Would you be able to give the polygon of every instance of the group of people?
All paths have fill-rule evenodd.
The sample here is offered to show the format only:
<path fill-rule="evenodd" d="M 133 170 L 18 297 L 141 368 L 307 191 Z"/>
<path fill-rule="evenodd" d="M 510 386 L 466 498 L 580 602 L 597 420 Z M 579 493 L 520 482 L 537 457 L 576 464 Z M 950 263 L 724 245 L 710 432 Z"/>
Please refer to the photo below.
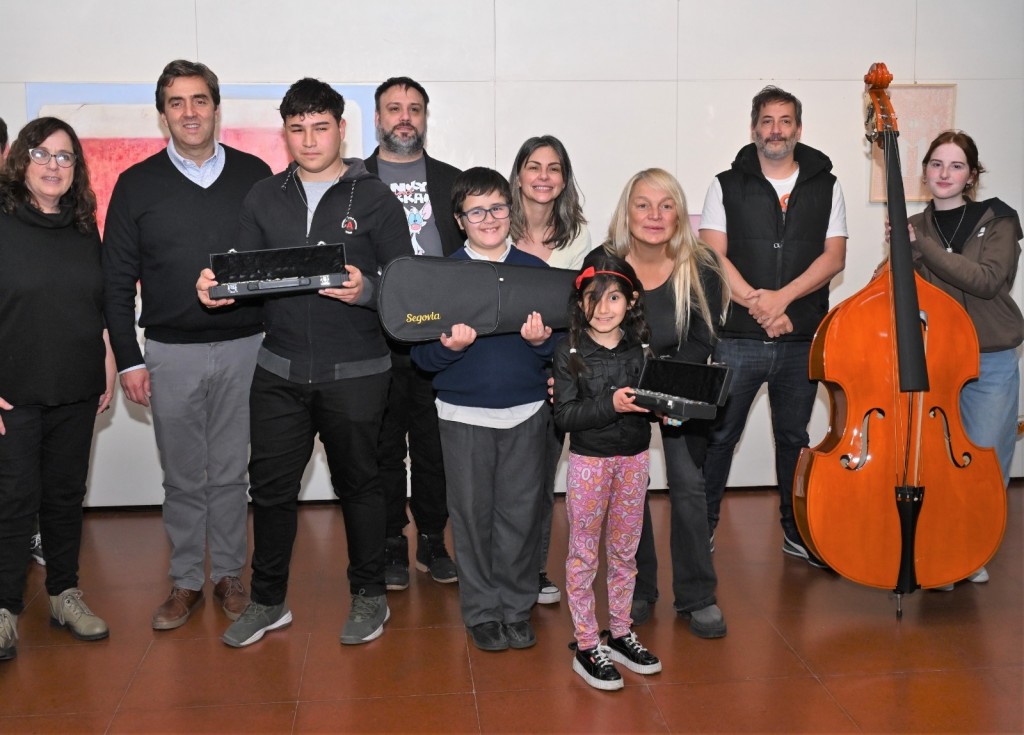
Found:
<path fill-rule="evenodd" d="M 661 671 L 661 661 L 636 638 L 659 596 L 653 526 L 647 500 L 651 427 L 658 422 L 667 463 L 673 608 L 703 639 L 726 636 L 712 554 L 731 460 L 757 390 L 767 383 L 775 446 L 784 552 L 824 568 L 799 536 L 790 494 L 818 386 L 806 374 L 812 338 L 827 310 L 830 280 L 844 268 L 848 234 L 842 190 L 826 155 L 801 143 L 802 107 L 795 95 L 769 85 L 751 101 L 751 140 L 707 190 L 698 236 L 690 227 L 683 189 L 669 172 L 652 167 L 626 182 L 604 241 L 593 248 L 568 152 L 552 135 L 530 138 L 520 149 L 508 178 L 489 168 L 458 169 L 426 155 L 428 92 L 410 77 L 390 78 L 375 91 L 377 147 L 367 159 L 342 158 L 345 99 L 324 82 L 305 77 L 291 86 L 279 106 L 291 165 L 274 175 L 260 159 L 216 141 L 221 99 L 216 75 L 203 64 L 180 60 L 167 64 L 156 85 L 155 104 L 169 135 L 167 148 L 122 172 L 112 194 L 101 247 L 86 159 L 73 128 L 57 118 L 34 119 L 18 133 L 0 181 L 0 659 L 13 659 L 36 515 L 45 547 L 51 620 L 85 641 L 108 636 L 107 624 L 84 603 L 76 572 L 94 416 L 109 408 L 117 379 L 128 401 L 151 408 L 164 479 L 163 520 L 170 546 L 170 592 L 151 615 L 156 631 L 182 627 L 204 599 L 207 556 L 214 596 L 230 623 L 221 639 L 231 647 L 247 647 L 293 620 L 287 593 L 301 479 L 319 435 L 345 522 L 351 606 L 339 638 L 346 645 L 380 637 L 390 614 L 386 595 L 409 587 L 408 507 L 416 526 L 415 567 L 440 583 L 458 583 L 462 617 L 474 645 L 487 652 L 534 646 L 531 607 L 561 599 L 547 572 L 556 465 L 569 434 L 567 596 L 574 627 L 573 669 L 596 689 L 622 688 L 616 662 L 641 675 Z M 1024 338 L 1024 319 L 1010 296 L 1022 235 L 1016 212 L 998 200 L 973 201 L 982 169 L 974 142 L 961 131 L 937 137 L 922 163 L 933 202 L 911 221 L 918 270 L 960 302 L 974 321 L 982 350 L 981 377 L 960 396 L 966 430 L 977 445 L 995 446 L 1008 480 L 1019 382 L 1016 349 Z M 551 332 L 551 314 L 525 313 L 519 333 L 483 336 L 459 323 L 432 342 L 412 347 L 386 338 L 374 309 L 382 267 L 407 254 L 574 270 L 575 286 L 567 296 L 568 330 Z M 344 242 L 347 280 L 338 287 L 261 299 L 213 299 L 209 253 L 295 247 Z M 646 357 L 726 363 L 734 372 L 729 399 L 714 420 L 682 422 L 639 408 L 632 393 Z M 609 626 L 598 626 L 593 590 L 603 529 L 608 553 Z M 254 521 L 250 589 L 243 583 L 249 497 Z M 145 349 L 136 340 L 136 290 L 141 288 Z M 450 519 L 455 560 L 444 545 Z"/>

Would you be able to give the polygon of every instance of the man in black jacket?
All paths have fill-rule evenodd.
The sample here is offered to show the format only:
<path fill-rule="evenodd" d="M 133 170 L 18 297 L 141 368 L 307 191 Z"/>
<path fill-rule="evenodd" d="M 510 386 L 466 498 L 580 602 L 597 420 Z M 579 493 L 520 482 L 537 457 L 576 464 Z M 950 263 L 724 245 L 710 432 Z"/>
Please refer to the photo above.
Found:
<path fill-rule="evenodd" d="M 385 578 L 388 590 L 405 590 L 409 583 L 409 561 L 408 540 L 402 531 L 409 521 L 406 511 L 407 496 L 417 531 L 416 567 L 441 583 L 457 582 L 457 570 L 444 545 L 444 530 L 448 519 L 444 472 L 432 376 L 417 368 L 410 359 L 409 346 L 389 340 L 392 360 L 392 381 L 377 455 L 387 510 Z M 424 149 L 429 96 L 421 85 L 409 77 L 392 77 L 383 82 L 375 92 L 375 124 L 379 146 L 366 161 L 366 167 L 392 189 L 405 212 L 414 253 L 445 257 L 462 247 L 464 239 L 451 208 L 451 187 L 459 169 L 428 156 Z M 411 496 L 406 469 L 407 447 L 410 460 Z"/>
<path fill-rule="evenodd" d="M 121 173 L 111 197 L 104 233 L 105 314 L 123 393 L 130 402 L 150 407 L 164 476 L 163 522 L 170 542 L 171 593 L 152 615 L 152 628 L 162 631 L 182 626 L 203 599 L 205 555 L 208 546 L 215 594 L 228 618 L 236 620 L 249 602 L 239 577 L 247 555 L 248 391 L 263 330 L 259 304 L 241 305 L 215 313 L 198 304 L 194 291 L 195 272 L 209 262 L 209 254 L 236 248 L 241 203 L 254 183 L 271 175 L 270 168 L 259 159 L 215 141 L 220 99 L 217 76 L 204 65 L 178 59 L 166 65 L 156 87 L 156 106 L 170 135 L 168 147 Z M 141 282 L 141 325 L 146 331 L 145 357 L 140 350 L 135 329 L 136 283 Z"/>
<path fill-rule="evenodd" d="M 344 243 L 348 279 L 341 287 L 267 298 L 264 308 L 266 335 L 259 352 L 250 398 L 251 426 L 250 492 L 253 503 L 254 543 L 251 603 L 221 638 L 230 647 L 247 646 L 293 620 L 286 598 L 291 554 L 297 530 L 297 502 L 303 474 L 318 434 L 324 447 L 334 489 L 343 510 L 349 561 L 348 576 L 352 607 L 339 639 L 344 644 L 360 644 L 379 637 L 390 614 L 385 597 L 384 564 L 385 511 L 376 458 L 377 444 L 387 396 L 391 361 L 375 308 L 379 270 L 392 259 L 412 253 L 403 210 L 388 188 L 357 158 L 341 158 L 340 147 L 345 135 L 344 98 L 327 84 L 308 77 L 293 84 L 280 103 L 285 139 L 294 162 L 283 172 L 254 186 L 242 207 L 239 251 Z M 207 268 L 196 285 L 201 302 L 214 308 L 231 304 L 231 299 L 211 300 L 208 292 L 216 276 Z"/>
<path fill-rule="evenodd" d="M 741 149 L 730 169 L 718 175 L 707 192 L 699 235 L 720 254 L 730 286 L 733 304 L 714 351 L 714 361 L 729 364 L 734 374 L 728 402 L 719 412 L 710 435 L 704 467 L 710 534 L 713 538 L 733 454 L 744 427 L 752 402 L 762 384 L 767 383 L 772 418 L 784 553 L 808 560 L 813 566 L 825 566 L 808 552 L 796 527 L 792 507 L 793 478 L 800 450 L 810 444 L 807 430 L 818 386 L 807 378 L 811 339 L 828 309 L 829 281 L 844 268 L 847 236 L 843 195 L 829 159 L 822 153 L 799 142 L 802 131 L 802 105 L 794 95 L 769 85 L 753 98 L 751 113 L 751 143 Z"/>

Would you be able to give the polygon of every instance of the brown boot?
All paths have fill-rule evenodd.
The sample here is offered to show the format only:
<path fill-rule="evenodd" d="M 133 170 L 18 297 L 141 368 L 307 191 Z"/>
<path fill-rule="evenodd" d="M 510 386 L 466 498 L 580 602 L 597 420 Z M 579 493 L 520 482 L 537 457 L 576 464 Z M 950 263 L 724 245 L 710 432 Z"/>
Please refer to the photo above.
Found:
<path fill-rule="evenodd" d="M 247 606 L 250 600 L 241 580 L 237 577 L 228 576 L 220 579 L 216 584 L 214 590 L 215 597 L 221 601 L 224 613 L 231 621 L 236 621 Z"/>
<path fill-rule="evenodd" d="M 152 628 L 156 630 L 169 630 L 177 628 L 185 624 L 194 610 L 200 605 L 204 598 L 203 590 L 191 590 L 175 586 L 165 601 L 155 611 L 152 620 Z"/>

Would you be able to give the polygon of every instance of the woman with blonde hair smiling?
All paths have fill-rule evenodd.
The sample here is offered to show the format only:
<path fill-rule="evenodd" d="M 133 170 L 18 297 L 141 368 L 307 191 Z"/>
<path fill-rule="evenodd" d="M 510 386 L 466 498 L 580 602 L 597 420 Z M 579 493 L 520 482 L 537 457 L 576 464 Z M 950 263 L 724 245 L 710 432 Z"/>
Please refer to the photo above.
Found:
<path fill-rule="evenodd" d="M 729 291 L 718 257 L 710 247 L 697 238 L 690 227 L 685 196 L 674 175 L 654 167 L 635 174 L 625 186 L 610 223 L 608 238 L 602 247 L 607 253 L 623 257 L 634 269 L 644 289 L 648 323 L 651 331 L 651 349 L 655 355 L 696 363 L 707 363 L 714 344 L 716 325 L 720 324 L 729 302 Z M 727 628 L 715 596 L 717 582 L 709 543 L 702 467 L 708 421 L 667 422 L 661 426 L 671 507 L 671 543 L 675 611 L 690 621 L 690 629 L 701 638 L 724 637 Z M 657 596 L 657 564 L 649 509 L 645 507 L 643 532 L 637 554 L 638 574 L 633 606 L 634 625 L 647 620 Z"/>

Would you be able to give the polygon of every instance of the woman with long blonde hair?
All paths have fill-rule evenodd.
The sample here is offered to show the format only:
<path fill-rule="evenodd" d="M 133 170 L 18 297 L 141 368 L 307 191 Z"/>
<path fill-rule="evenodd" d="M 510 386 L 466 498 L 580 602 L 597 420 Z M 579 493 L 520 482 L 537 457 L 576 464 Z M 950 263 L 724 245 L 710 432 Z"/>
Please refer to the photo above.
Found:
<path fill-rule="evenodd" d="M 648 323 L 651 330 L 651 349 L 655 355 L 704 364 L 711 355 L 716 330 L 729 304 L 729 290 L 718 257 L 710 247 L 698 239 L 690 227 L 685 196 L 676 178 L 660 168 L 641 170 L 626 183 L 610 224 L 608 238 L 603 245 L 604 251 L 624 258 L 634 269 L 644 289 Z M 717 582 L 709 543 L 702 465 L 708 421 L 689 421 L 681 425 L 661 425 L 671 506 L 671 541 L 675 611 L 690 621 L 690 629 L 701 638 L 724 637 L 727 628 L 715 596 Z M 645 508 L 644 528 L 637 554 L 638 574 L 633 606 L 634 625 L 646 620 L 658 595 L 656 583 L 657 567 L 649 509 Z"/>

